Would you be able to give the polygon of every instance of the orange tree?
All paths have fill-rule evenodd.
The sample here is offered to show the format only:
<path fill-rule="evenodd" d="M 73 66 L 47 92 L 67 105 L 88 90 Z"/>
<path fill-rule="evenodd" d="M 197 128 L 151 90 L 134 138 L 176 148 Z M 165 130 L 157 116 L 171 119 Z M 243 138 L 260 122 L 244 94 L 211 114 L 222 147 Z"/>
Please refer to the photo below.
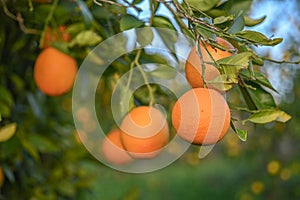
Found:
<path fill-rule="evenodd" d="M 80 142 L 74 127 L 71 111 L 71 92 L 54 98 L 49 96 L 39 90 L 34 80 L 34 64 L 48 37 L 48 30 L 52 30 L 54 35 L 50 40 L 52 47 L 74 58 L 79 65 L 95 46 L 107 38 L 126 30 L 141 27 L 158 27 L 171 29 L 184 34 L 194 39 L 197 56 L 201 57 L 204 50 L 211 58 L 208 64 L 200 60 L 201 70 L 205 71 L 205 64 L 216 67 L 220 74 L 211 80 L 207 80 L 204 73 L 198 78 L 204 80 L 204 88 L 208 84 L 227 92 L 229 106 L 232 113 L 230 126 L 240 139 L 245 141 L 247 137 L 247 130 L 238 127 L 249 122 L 262 124 L 274 121 L 287 122 L 291 117 L 277 106 L 270 91 L 276 91 L 267 78 L 260 70 L 266 58 L 255 53 L 255 48 L 262 46 L 275 46 L 281 42 L 282 38 L 269 38 L 262 33 L 245 29 L 245 27 L 254 26 L 264 21 L 265 17 L 258 19 L 252 19 L 246 14 L 251 5 L 252 1 L 236 0 L 223 1 L 219 0 L 205 1 L 186 0 L 182 1 L 139 0 L 129 1 L 94 1 L 90 0 L 62 1 L 55 0 L 43 1 L 24 0 L 18 1 L 1 0 L 1 8 L 0 57 L 1 61 L 0 74 L 0 161 L 4 174 L 4 182 L 1 189 L 4 196 L 10 199 L 17 199 L 21 193 L 23 198 L 46 199 L 87 197 L 88 193 L 86 189 L 93 183 L 93 169 L 99 164 L 87 154 Z M 157 53 L 148 54 L 142 49 L 122 56 L 113 62 L 104 75 L 97 90 L 100 107 L 109 114 L 111 93 L 118 79 L 134 65 L 154 62 L 171 65 L 167 56 Z M 145 85 L 134 93 L 130 106 L 146 105 L 157 103 L 162 104 L 170 115 L 175 98 L 166 90 L 157 85 L 149 84 L 145 78 Z M 229 51 L 231 56 L 216 60 L 207 49 Z M 172 52 L 176 48 L 173 40 L 163 33 L 160 38 Z M 172 78 L 165 69 L 156 68 L 149 72 L 159 77 Z M 100 118 L 106 132 L 113 127 L 112 116 L 108 115 L 105 119 Z M 233 45 L 235 49 L 227 49 L 216 41 L 217 37 L 225 39 Z M 138 42 L 146 45 L 152 42 L 153 34 L 148 32 L 142 41 L 137 37 Z M 89 113 L 83 111 L 78 117 L 83 121 L 88 117 Z M 64 27 L 70 36 L 67 40 L 59 27 Z M 169 12 L 168 17 L 162 14 L 162 7 Z M 149 14 L 147 18 L 139 17 L 141 13 Z M 177 55 L 172 53 L 173 58 L 178 60 Z M 286 61 L 274 61 L 282 64 Z"/>

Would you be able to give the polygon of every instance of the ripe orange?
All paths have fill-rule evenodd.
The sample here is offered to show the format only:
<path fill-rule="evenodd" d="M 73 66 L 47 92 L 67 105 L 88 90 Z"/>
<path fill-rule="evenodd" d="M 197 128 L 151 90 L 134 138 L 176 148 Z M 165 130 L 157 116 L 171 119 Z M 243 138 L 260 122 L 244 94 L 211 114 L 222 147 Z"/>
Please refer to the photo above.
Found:
<path fill-rule="evenodd" d="M 197 46 L 195 46 L 191 51 L 187 59 L 185 66 L 186 77 L 192 88 L 204 87 L 204 82 L 202 76 L 202 67 L 200 57 L 197 53 Z M 204 64 L 205 64 L 205 75 L 206 81 L 208 81 L 212 80 L 218 76 L 220 75 L 220 73 L 218 69 L 212 64 L 207 64 L 206 62 L 214 63 L 212 59 L 208 53 L 209 52 L 215 61 L 232 55 L 232 53 L 230 52 L 215 48 L 207 44 L 206 46 L 207 50 L 206 50 L 204 46 L 200 42 L 200 48 Z M 223 39 L 218 37 L 217 40 L 218 44 L 219 44 L 225 47 L 229 50 L 230 49 L 234 49 L 234 47 L 227 41 Z M 214 87 L 208 84 L 207 85 L 208 88 L 212 88 Z"/>
<path fill-rule="evenodd" d="M 122 132 L 121 135 L 122 142 L 125 148 L 130 154 L 132 157 L 139 158 L 152 158 L 159 154 L 161 148 L 167 144 L 169 137 L 169 130 L 168 125 L 166 119 L 162 113 L 157 109 L 153 107 L 145 106 L 141 106 L 135 108 L 128 113 L 123 120 L 121 124 L 120 128 Z"/>
<path fill-rule="evenodd" d="M 107 161 L 113 164 L 122 165 L 127 164 L 133 160 L 132 157 L 130 157 L 126 150 L 125 151 L 121 141 L 121 133 L 119 129 L 114 129 L 108 133 L 106 138 L 103 140 L 102 147 L 102 152 Z"/>
<path fill-rule="evenodd" d="M 42 47 L 43 49 L 51 46 L 53 42 L 60 41 L 66 42 L 70 41 L 71 37 L 69 33 L 67 31 L 67 27 L 62 25 L 55 29 L 48 27 L 48 29 L 46 30 L 43 42 L 43 46 Z"/>
<path fill-rule="evenodd" d="M 172 123 L 178 135 L 182 137 L 185 140 L 193 144 L 200 145 L 206 145 L 213 144 L 217 142 L 223 138 L 227 131 L 229 127 L 230 123 L 230 111 L 227 103 L 223 96 L 218 92 L 212 89 L 202 88 L 195 88 L 190 90 L 180 97 L 175 104 L 172 111 Z"/>
<path fill-rule="evenodd" d="M 39 55 L 35 63 L 34 70 L 34 78 L 37 85 L 40 90 L 46 94 L 52 96 L 56 96 L 61 95 L 67 92 L 72 88 L 77 72 L 77 64 L 75 59 L 70 56 L 66 54 L 61 52 L 54 48 L 50 47 L 43 50 Z"/>

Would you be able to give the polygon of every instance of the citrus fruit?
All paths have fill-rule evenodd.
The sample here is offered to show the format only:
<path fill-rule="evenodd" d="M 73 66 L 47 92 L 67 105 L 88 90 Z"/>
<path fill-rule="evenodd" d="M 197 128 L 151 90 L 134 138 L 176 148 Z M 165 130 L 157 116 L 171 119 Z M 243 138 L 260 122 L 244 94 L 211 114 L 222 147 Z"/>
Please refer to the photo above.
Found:
<path fill-rule="evenodd" d="M 227 103 L 223 96 L 218 92 L 216 90 L 204 88 L 195 88 L 190 90 L 184 94 L 178 99 L 173 108 L 172 113 L 172 123 L 178 135 L 187 141 L 193 144 L 200 145 L 208 145 L 213 144 L 217 142 L 223 138 L 227 131 L 229 127 L 230 123 L 230 111 Z"/>
<path fill-rule="evenodd" d="M 141 106 L 135 108 L 128 113 L 123 120 L 120 127 L 121 131 L 122 131 L 121 136 L 122 142 L 125 148 L 129 153 L 132 156 L 136 158 L 152 158 L 159 154 L 161 148 L 165 146 L 168 142 L 169 136 L 169 130 L 167 122 L 165 116 L 157 109 L 153 107 L 145 106 Z"/>
<path fill-rule="evenodd" d="M 46 48 L 51 46 L 53 42 L 61 41 L 62 42 L 66 42 L 70 41 L 71 37 L 67 30 L 67 27 L 62 25 L 55 29 L 48 27 L 45 33 L 45 34 L 43 42 L 42 48 Z"/>
<path fill-rule="evenodd" d="M 122 165 L 130 163 L 133 159 L 132 159 L 124 148 L 121 141 L 121 133 L 119 129 L 114 129 L 108 133 L 106 137 L 103 141 L 102 146 L 102 152 L 104 156 L 107 161 L 113 164 Z"/>
<path fill-rule="evenodd" d="M 34 78 L 37 85 L 40 90 L 46 94 L 50 96 L 58 96 L 63 94 L 67 92 L 72 88 L 77 72 L 77 65 L 76 60 L 72 57 L 54 48 L 50 47 L 43 50 L 38 56 L 35 63 L 34 68 Z"/>
<path fill-rule="evenodd" d="M 202 43 L 199 44 L 202 56 L 202 61 L 204 62 L 205 68 L 205 76 L 206 82 L 212 80 L 220 75 L 220 73 L 218 69 L 212 64 L 214 59 L 215 61 L 232 55 L 232 53 L 228 51 L 224 51 L 220 49 L 216 48 L 214 48 L 210 45 L 206 43 L 206 48 L 204 47 Z M 189 55 L 185 64 L 185 67 L 186 77 L 192 88 L 204 87 L 204 82 L 202 76 L 202 66 L 199 54 L 197 52 L 197 46 L 196 46 L 194 47 L 193 47 Z M 224 47 L 228 50 L 231 50 L 235 48 L 227 41 L 221 38 L 217 37 L 217 43 Z M 213 88 L 213 86 L 209 84 L 207 84 L 208 89 L 209 88 Z M 211 56 L 209 54 L 210 52 Z"/>

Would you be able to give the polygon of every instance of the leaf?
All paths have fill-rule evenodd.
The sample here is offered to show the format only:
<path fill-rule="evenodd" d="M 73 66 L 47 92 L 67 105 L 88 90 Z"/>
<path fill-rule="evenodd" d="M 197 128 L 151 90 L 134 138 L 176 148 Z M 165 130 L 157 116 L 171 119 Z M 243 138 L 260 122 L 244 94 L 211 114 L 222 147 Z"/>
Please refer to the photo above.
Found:
<path fill-rule="evenodd" d="M 246 30 L 236 33 L 237 36 L 241 38 L 245 39 L 254 43 L 269 46 L 274 46 L 282 42 L 283 39 L 281 38 L 270 39 L 266 37 L 266 36 L 259 32 L 247 30 Z"/>
<path fill-rule="evenodd" d="M 154 17 L 153 18 L 153 26 L 155 27 L 166 28 L 170 29 L 175 30 L 175 29 L 172 23 L 167 17 L 161 16 L 156 16 Z"/>
<path fill-rule="evenodd" d="M 221 1 L 219 0 L 186 0 L 186 4 L 187 3 L 193 8 L 197 10 L 203 11 L 207 11 L 214 7 L 215 6 Z"/>
<path fill-rule="evenodd" d="M 213 20 L 213 22 L 216 26 L 217 25 L 225 23 L 229 21 L 232 21 L 233 19 L 233 17 L 231 16 L 221 16 L 216 18 Z"/>
<path fill-rule="evenodd" d="M 240 76 L 241 75 L 249 80 L 255 80 L 256 82 L 257 83 L 270 89 L 273 90 L 273 91 L 278 93 L 276 89 L 272 86 L 270 82 L 264 74 L 260 72 L 255 71 L 254 73 L 254 77 L 252 77 L 250 71 L 248 70 L 243 70 L 240 72 Z"/>
<path fill-rule="evenodd" d="M 4 103 L 10 107 L 12 107 L 14 104 L 13 98 L 9 90 L 2 86 L 0 86 L 0 103 Z"/>
<path fill-rule="evenodd" d="M 256 108 L 252 108 L 248 107 L 251 109 L 258 109 L 258 110 L 262 109 L 266 109 L 275 108 L 276 106 L 273 96 L 259 85 L 253 81 L 245 81 L 245 83 L 252 87 L 249 87 L 245 86 L 245 89 L 249 96 L 248 98 L 252 98 L 250 100 L 254 103 Z"/>
<path fill-rule="evenodd" d="M 283 111 L 276 109 L 272 109 L 274 110 L 260 110 L 257 112 L 251 115 L 248 119 L 244 120 L 244 122 L 247 121 L 253 122 L 254 123 L 263 124 L 275 121 L 282 122 L 286 122 L 291 119 L 291 116 L 289 115 Z"/>
<path fill-rule="evenodd" d="M 245 25 L 248 26 L 254 26 L 259 24 L 263 22 L 266 18 L 266 16 L 264 16 L 258 19 L 252 19 L 249 17 L 245 15 L 244 17 Z"/>
<path fill-rule="evenodd" d="M 154 70 L 149 73 L 151 75 L 159 78 L 166 79 L 172 79 L 176 77 L 177 73 L 172 67 L 164 65 L 158 65 L 158 67 Z"/>
<path fill-rule="evenodd" d="M 230 125 L 231 127 L 238 136 L 240 140 L 245 141 L 247 140 L 247 136 L 248 132 L 247 130 L 242 130 L 236 127 L 232 121 L 230 121 Z"/>
<path fill-rule="evenodd" d="M 35 146 L 32 145 L 28 140 L 23 138 L 22 141 L 21 141 L 24 148 L 36 161 L 39 161 L 40 159 L 38 152 Z"/>
<path fill-rule="evenodd" d="M 142 47 L 146 47 L 144 46 L 151 44 L 152 41 L 154 36 L 152 29 L 152 28 L 148 27 L 150 28 L 147 27 L 147 28 L 136 29 L 137 41 Z"/>
<path fill-rule="evenodd" d="M 228 30 L 228 34 L 229 33 L 233 34 L 243 30 L 243 29 L 245 25 L 243 12 L 241 11 L 235 19 L 234 21 Z"/>
<path fill-rule="evenodd" d="M 102 40 L 101 36 L 98 35 L 98 34 L 91 30 L 86 30 L 82 31 L 78 34 L 76 36 L 69 44 L 70 47 L 79 46 L 93 46 L 99 44 Z"/>
<path fill-rule="evenodd" d="M 78 23 L 74 23 L 68 26 L 67 28 L 67 32 L 71 34 L 72 35 L 76 35 L 81 32 L 85 30 L 85 26 L 84 23 L 80 22 Z"/>
<path fill-rule="evenodd" d="M 28 138 L 29 142 L 34 146 L 35 146 L 37 150 L 43 153 L 50 153 L 57 152 L 58 150 L 55 144 L 53 144 L 50 140 L 43 136 L 35 134 L 31 134 Z"/>
<path fill-rule="evenodd" d="M 133 28 L 141 27 L 144 23 L 144 22 L 131 15 L 127 14 L 128 15 L 123 15 L 120 21 L 120 30 L 122 31 L 127 30 Z"/>
<path fill-rule="evenodd" d="M 240 0 L 242 1 L 237 1 L 233 3 L 229 11 L 229 14 L 233 14 L 237 15 L 238 13 L 242 11 L 243 12 L 245 13 L 251 8 L 252 0 Z"/>
<path fill-rule="evenodd" d="M 78 5 L 80 9 L 83 16 L 84 22 L 87 28 L 90 28 L 94 19 L 93 20 L 93 16 L 92 14 L 88 8 L 85 2 L 81 0 L 76 0 L 76 2 Z"/>
<path fill-rule="evenodd" d="M 236 131 L 237 134 L 242 141 L 246 141 L 247 140 L 247 136 L 248 132 L 247 130 L 242 130 L 237 128 Z"/>
<path fill-rule="evenodd" d="M 240 70 L 248 68 L 250 60 L 250 58 L 252 54 L 251 52 L 244 52 L 237 54 L 221 59 L 216 61 L 218 65 L 220 65 L 222 68 L 223 72 L 232 78 L 236 78 Z"/>
<path fill-rule="evenodd" d="M 209 81 L 207 81 L 208 84 L 221 91 L 226 91 L 230 89 L 234 86 L 234 84 L 238 83 L 238 81 L 237 76 L 230 76 L 226 74 L 221 74 L 223 75 L 218 76 L 215 78 Z"/>
<path fill-rule="evenodd" d="M 0 142 L 4 142 L 8 140 L 14 135 L 16 131 L 17 125 L 16 123 L 11 123 L 6 125 L 0 129 Z"/>

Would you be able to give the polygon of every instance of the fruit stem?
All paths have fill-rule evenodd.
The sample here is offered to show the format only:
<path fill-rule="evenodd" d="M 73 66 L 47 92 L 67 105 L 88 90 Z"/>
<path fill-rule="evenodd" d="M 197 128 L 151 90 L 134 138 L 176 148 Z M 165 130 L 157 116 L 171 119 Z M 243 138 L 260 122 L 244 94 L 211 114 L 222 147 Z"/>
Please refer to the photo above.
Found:
<path fill-rule="evenodd" d="M 202 70 L 202 74 L 203 84 L 206 89 L 206 77 L 205 73 L 206 69 L 205 63 L 203 59 L 203 56 L 201 51 L 200 42 L 202 41 L 200 37 L 202 36 L 198 35 L 197 37 L 196 44 L 196 52 L 200 59 L 201 68 Z M 203 45 L 205 45 L 204 43 Z"/>
<path fill-rule="evenodd" d="M 152 106 L 154 102 L 154 98 L 153 91 L 150 85 L 146 74 L 145 73 L 145 72 L 141 66 L 139 62 L 140 54 L 141 56 L 142 49 L 139 49 L 137 52 L 136 56 L 134 60 L 134 64 L 136 64 L 141 73 L 142 76 L 149 92 L 149 98 L 150 98 L 149 102 L 149 106 Z"/>
<path fill-rule="evenodd" d="M 54 0 L 51 7 L 50 11 L 45 21 L 45 24 L 43 29 L 42 34 L 40 38 L 39 45 L 40 48 L 42 48 L 43 44 L 46 31 L 50 22 L 53 17 L 55 10 L 58 4 L 58 1 L 60 0 Z"/>

